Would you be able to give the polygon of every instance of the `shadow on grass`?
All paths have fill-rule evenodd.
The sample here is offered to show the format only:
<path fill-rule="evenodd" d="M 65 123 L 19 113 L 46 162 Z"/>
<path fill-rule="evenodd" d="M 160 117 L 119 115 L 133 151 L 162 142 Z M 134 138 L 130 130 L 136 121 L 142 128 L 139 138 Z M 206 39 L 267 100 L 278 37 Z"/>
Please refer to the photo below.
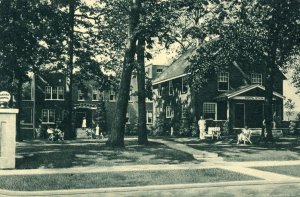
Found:
<path fill-rule="evenodd" d="M 292 136 L 294 137 L 287 137 L 276 139 L 275 143 L 259 143 L 259 137 L 253 137 L 252 140 L 253 144 L 246 144 L 248 145 L 240 144 L 236 144 L 236 139 L 232 138 L 226 138 L 221 141 L 211 141 L 199 142 L 192 141 L 185 144 L 199 150 L 205 150 L 217 153 L 221 156 L 226 160 L 231 161 L 253 161 L 276 160 L 296 160 L 300 159 L 300 146 L 299 137 Z"/>
<path fill-rule="evenodd" d="M 236 136 L 225 136 L 220 140 L 213 139 L 215 140 L 208 139 L 204 140 L 200 140 L 196 138 L 174 138 L 168 137 L 164 139 L 166 140 L 173 141 L 187 145 L 198 150 L 212 152 L 216 153 L 223 158 L 228 161 L 258 161 L 281 160 L 296 160 L 300 159 L 300 142 L 298 136 L 287 136 L 275 139 L 275 143 L 268 143 L 260 142 L 258 136 L 252 136 L 251 141 L 252 139 L 253 144 L 236 144 Z"/>
<path fill-rule="evenodd" d="M 146 146 L 137 145 L 137 141 L 125 141 L 125 148 L 121 149 L 113 149 L 105 145 L 105 142 L 93 141 L 89 141 L 75 142 L 77 141 L 55 142 L 38 141 L 30 142 L 23 142 L 17 145 L 17 150 L 16 169 L 30 169 L 53 168 L 68 168 L 73 167 L 96 166 L 130 165 L 143 164 L 174 164 L 190 162 L 197 162 L 192 155 L 176 150 L 168 148 L 168 147 L 162 144 L 151 142 Z"/>

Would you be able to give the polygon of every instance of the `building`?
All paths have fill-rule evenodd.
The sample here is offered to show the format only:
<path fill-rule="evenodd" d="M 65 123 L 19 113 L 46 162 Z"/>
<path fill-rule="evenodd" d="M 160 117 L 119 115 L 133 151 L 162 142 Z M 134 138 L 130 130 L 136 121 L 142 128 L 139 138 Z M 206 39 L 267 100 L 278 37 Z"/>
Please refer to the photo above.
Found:
<path fill-rule="evenodd" d="M 146 112 L 147 126 L 149 130 L 163 130 L 167 132 L 187 132 L 196 129 L 191 127 L 202 115 L 211 124 L 222 125 L 226 122 L 230 125 L 230 129 L 239 129 L 247 126 L 251 128 L 261 128 L 264 114 L 265 66 L 257 66 L 253 67 L 246 65 L 239 65 L 235 63 L 226 66 L 225 69 L 211 76 L 208 80 L 207 84 L 197 91 L 189 87 L 187 80 L 189 76 L 186 70 L 190 63 L 188 58 L 196 52 L 192 47 L 168 66 L 162 65 L 149 65 L 145 67 L 147 76 L 152 82 L 153 99 L 146 99 Z M 67 107 L 66 94 L 68 90 L 67 81 L 65 75 L 61 73 L 46 73 L 48 74 L 31 75 L 32 81 L 24 84 L 22 107 L 20 111 L 22 132 L 24 138 L 35 138 L 35 130 L 40 125 L 45 128 L 49 125 L 53 127 L 62 123 L 67 114 L 66 105 Z M 96 123 L 100 123 L 101 128 L 104 132 L 109 133 L 111 129 L 113 120 L 117 96 L 115 87 L 108 87 L 107 90 L 100 91 L 97 83 L 91 81 L 81 82 L 75 81 L 73 86 L 74 118 L 76 128 L 81 128 L 83 116 L 87 119 L 87 127 L 94 127 Z M 138 100 L 137 95 L 137 78 L 133 75 L 131 82 L 131 88 L 126 117 L 127 117 L 125 134 L 135 134 L 137 130 Z M 283 114 L 283 82 L 286 78 L 280 70 L 277 70 L 274 79 L 273 108 L 275 120 L 282 120 Z"/>
<path fill-rule="evenodd" d="M 189 73 L 186 72 L 186 68 L 190 65 L 188 58 L 195 53 L 195 49 L 190 49 L 179 57 L 152 82 L 155 95 L 154 100 L 154 106 L 155 121 L 159 116 L 159 114 L 163 114 L 164 118 L 169 126 L 169 128 L 180 129 L 180 123 L 183 119 L 187 119 L 191 122 L 195 122 L 202 116 L 206 119 L 216 124 L 219 122 L 223 125 L 227 120 L 232 129 L 239 129 L 247 126 L 251 128 L 261 128 L 264 115 L 265 67 L 260 65 L 253 67 L 246 65 L 238 65 L 236 62 L 226 66 L 225 69 L 211 76 L 207 83 L 198 91 L 191 89 L 188 85 L 185 79 L 189 77 Z M 277 70 L 274 77 L 273 107 L 274 115 L 278 120 L 282 120 L 283 114 L 283 82 L 286 78 L 280 70 Z"/>

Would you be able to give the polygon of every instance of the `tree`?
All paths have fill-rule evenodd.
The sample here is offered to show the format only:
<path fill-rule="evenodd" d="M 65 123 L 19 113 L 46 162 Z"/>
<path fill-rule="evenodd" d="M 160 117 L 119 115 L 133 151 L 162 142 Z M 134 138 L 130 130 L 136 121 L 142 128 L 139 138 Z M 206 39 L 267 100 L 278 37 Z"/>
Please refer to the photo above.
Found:
<path fill-rule="evenodd" d="M 40 68 L 42 64 L 47 63 L 46 59 L 52 57 L 52 55 L 47 49 L 46 45 L 49 40 L 48 29 L 52 24 L 52 19 L 51 17 L 54 13 L 48 1 L 41 1 L 35 0 L 31 1 L 17 0 L 4 0 L 0 2 L 0 46 L 0 65 L 1 73 L 0 71 L 1 78 L 6 80 L 1 82 L 1 86 L 5 89 L 11 92 L 15 99 L 16 100 L 15 107 L 20 108 L 22 85 L 24 82 L 29 81 L 28 72 L 34 72 Z M 19 115 L 17 115 L 17 140 L 22 140 L 20 133 L 20 126 Z"/>
<path fill-rule="evenodd" d="M 289 121 L 290 119 L 290 118 L 294 113 L 295 115 L 295 110 L 294 112 L 295 106 L 295 102 L 291 100 L 293 99 L 288 99 L 284 104 L 284 108 L 285 107 L 287 111 L 286 110 L 286 114 L 288 118 Z"/>
<path fill-rule="evenodd" d="M 138 29 L 139 19 L 140 15 L 141 3 L 139 0 L 132 0 L 129 5 L 127 34 L 126 43 L 125 53 L 124 57 L 122 74 L 118 92 L 118 97 L 116 103 L 116 108 L 113 123 L 113 125 L 110 137 L 107 142 L 110 146 L 115 147 L 124 147 L 124 132 L 126 120 L 126 114 L 129 96 L 130 88 L 131 76 L 134 66 L 134 61 L 136 50 L 136 44 L 138 37 L 138 33 L 137 35 Z"/>

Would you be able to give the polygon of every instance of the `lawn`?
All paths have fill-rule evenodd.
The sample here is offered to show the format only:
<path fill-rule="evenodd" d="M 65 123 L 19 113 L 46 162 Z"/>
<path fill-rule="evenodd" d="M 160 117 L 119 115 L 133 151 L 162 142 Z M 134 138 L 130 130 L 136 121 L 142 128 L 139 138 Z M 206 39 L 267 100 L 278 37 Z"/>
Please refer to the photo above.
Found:
<path fill-rule="evenodd" d="M 106 146 L 104 141 L 88 140 L 84 141 L 71 141 L 59 142 L 37 141 L 31 141 L 19 143 L 17 145 L 17 150 L 16 169 L 31 169 L 54 168 L 67 168 L 74 167 L 97 166 L 129 165 L 154 164 L 172 164 L 195 163 L 199 163 L 199 161 L 195 160 L 192 155 L 176 150 L 170 148 L 160 143 L 151 143 L 147 146 L 143 146 L 137 145 L 137 140 L 125 140 L 126 145 L 124 149 L 113 149 Z"/>
<path fill-rule="evenodd" d="M 282 174 L 290 176 L 300 177 L 300 166 L 298 165 L 286 165 L 284 166 L 275 166 L 259 167 L 252 167 L 255 169 L 266 171 Z"/>
<path fill-rule="evenodd" d="M 300 141 L 299 137 L 292 136 L 294 137 L 289 137 L 277 139 L 275 144 L 254 143 L 253 145 L 246 144 L 248 145 L 239 144 L 238 146 L 236 143 L 236 139 L 232 138 L 224 138 L 219 141 L 207 139 L 203 141 L 201 141 L 196 138 L 188 138 L 184 139 L 176 138 L 169 138 L 168 140 L 176 141 L 182 143 L 186 144 L 186 145 L 196 149 L 211 152 L 217 153 L 219 156 L 223 157 L 225 161 L 261 161 L 284 160 L 300 160 Z"/>
<path fill-rule="evenodd" d="M 176 184 L 199 183 L 217 182 L 224 181 L 257 180 L 257 178 L 224 170 L 211 168 L 213 169 L 176 170 L 153 171 L 133 172 L 113 172 L 99 173 L 59 174 L 27 175 L 0 176 L 0 188 L 9 190 L 26 191 L 54 190 L 65 189 L 77 189 L 96 188 L 119 187 L 127 187 L 138 186 L 155 185 Z"/>

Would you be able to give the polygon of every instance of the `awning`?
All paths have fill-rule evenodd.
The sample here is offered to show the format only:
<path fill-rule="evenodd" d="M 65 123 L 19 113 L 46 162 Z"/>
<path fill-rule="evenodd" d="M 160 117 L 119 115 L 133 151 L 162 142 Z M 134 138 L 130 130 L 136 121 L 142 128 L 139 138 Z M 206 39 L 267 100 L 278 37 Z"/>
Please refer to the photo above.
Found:
<path fill-rule="evenodd" d="M 74 109 L 97 109 L 97 105 L 96 104 L 84 103 L 79 103 L 74 105 Z"/>
<path fill-rule="evenodd" d="M 263 100 L 265 99 L 264 96 L 265 87 L 261 85 L 257 84 L 253 85 L 250 85 L 242 86 L 234 90 L 229 91 L 220 95 L 214 98 L 218 101 L 225 100 Z M 274 91 L 273 92 L 273 98 L 276 99 L 276 97 L 282 99 L 286 98 L 281 94 Z M 252 92 L 257 91 L 254 93 Z"/>

